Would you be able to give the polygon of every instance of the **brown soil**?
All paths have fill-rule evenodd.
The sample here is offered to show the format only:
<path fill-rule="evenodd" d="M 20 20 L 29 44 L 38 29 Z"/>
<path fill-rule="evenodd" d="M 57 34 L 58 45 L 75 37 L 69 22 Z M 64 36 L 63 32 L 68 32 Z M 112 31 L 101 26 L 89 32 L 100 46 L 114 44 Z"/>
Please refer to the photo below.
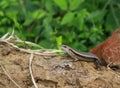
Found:
<path fill-rule="evenodd" d="M 76 62 L 71 62 L 71 58 L 65 57 L 59 55 L 54 56 L 36 55 L 34 53 L 34 57 L 32 63 L 32 68 L 33 74 L 35 81 L 37 84 L 38 88 L 120 88 L 120 72 L 116 71 L 114 71 L 105 67 L 101 67 L 101 69 L 99 70 L 95 69 L 95 65 L 92 63 L 84 62 L 80 61 Z M 0 42 L 0 88 L 18 88 L 7 75 L 8 74 L 21 88 L 35 88 L 31 79 L 30 73 L 29 70 L 29 62 L 30 54 L 19 50 L 14 48 L 6 43 Z"/>

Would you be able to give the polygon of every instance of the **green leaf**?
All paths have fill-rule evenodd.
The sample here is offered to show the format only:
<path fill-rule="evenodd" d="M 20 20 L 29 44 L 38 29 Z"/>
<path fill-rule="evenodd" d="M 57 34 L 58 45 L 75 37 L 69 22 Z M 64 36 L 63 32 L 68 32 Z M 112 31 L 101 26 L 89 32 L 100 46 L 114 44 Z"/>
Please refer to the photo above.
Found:
<path fill-rule="evenodd" d="M 46 48 L 50 48 L 52 46 L 49 44 L 53 44 L 48 40 L 41 40 L 39 43 L 39 45 L 45 47 Z M 48 44 L 48 42 L 49 42 L 49 43 Z"/>
<path fill-rule="evenodd" d="M 9 6 L 9 4 L 7 0 L 2 0 L 0 3 L 1 8 L 4 9 Z"/>
<path fill-rule="evenodd" d="M 65 24 L 72 22 L 72 21 L 74 17 L 74 13 L 70 12 L 66 14 L 65 15 L 63 18 L 61 23 L 62 25 Z"/>
<path fill-rule="evenodd" d="M 53 17 L 49 16 L 45 18 L 44 18 L 43 22 L 43 26 L 49 25 L 51 23 L 52 19 L 52 18 Z"/>
<path fill-rule="evenodd" d="M 70 3 L 70 10 L 74 10 L 78 8 L 79 6 L 83 1 L 84 0 L 72 0 Z"/>
<path fill-rule="evenodd" d="M 58 48 L 61 48 L 59 47 L 62 43 L 62 36 L 58 36 L 60 37 L 56 37 L 56 40 Z"/>
<path fill-rule="evenodd" d="M 27 16 L 23 25 L 26 26 L 30 25 L 34 20 L 33 13 L 29 12 L 28 11 Z"/>
<path fill-rule="evenodd" d="M 18 17 L 16 17 L 18 13 L 18 10 L 15 10 L 9 9 L 7 10 L 6 11 L 6 16 L 7 16 L 12 19 L 16 19 Z"/>
<path fill-rule="evenodd" d="M 45 26 L 45 28 L 41 34 L 42 35 L 47 39 L 51 41 L 52 40 L 52 36 L 51 36 L 53 32 L 53 30 L 51 26 L 51 24 L 50 26 L 49 24 Z"/>
<path fill-rule="evenodd" d="M 68 6 L 67 8 L 67 1 L 65 0 L 54 0 L 54 2 L 61 8 L 59 9 L 66 10 L 67 10 Z"/>
<path fill-rule="evenodd" d="M 0 16 L 4 16 L 4 15 L 3 11 L 0 11 Z"/>
<path fill-rule="evenodd" d="M 112 12 L 109 12 L 107 17 L 105 26 L 106 26 L 107 31 L 112 31 L 111 32 L 112 34 L 113 31 L 112 30 L 117 28 L 120 28 L 120 10 L 119 12 L 120 9 L 116 9 L 114 8 Z M 111 29 L 111 30 L 110 30 L 110 29 Z"/>
<path fill-rule="evenodd" d="M 44 17 L 45 15 L 45 11 L 41 10 L 36 10 L 33 14 L 33 18 L 38 19 L 40 19 Z"/>
<path fill-rule="evenodd" d="M 98 10 L 94 12 L 93 12 L 89 15 L 87 19 L 90 20 L 94 21 L 95 22 L 96 22 L 102 19 L 104 16 L 106 12 L 105 10 Z"/>
<path fill-rule="evenodd" d="M 77 20 L 78 24 L 77 22 L 78 25 L 77 26 L 79 29 L 80 30 L 84 29 L 85 25 L 86 26 L 84 22 L 85 22 L 85 19 L 88 15 L 89 14 L 87 10 L 85 9 L 83 9 L 77 13 L 78 17 L 77 15 Z"/>
<path fill-rule="evenodd" d="M 54 2 L 53 4 L 52 0 L 46 0 L 45 6 L 46 10 L 50 12 L 51 14 L 54 13 Z"/>

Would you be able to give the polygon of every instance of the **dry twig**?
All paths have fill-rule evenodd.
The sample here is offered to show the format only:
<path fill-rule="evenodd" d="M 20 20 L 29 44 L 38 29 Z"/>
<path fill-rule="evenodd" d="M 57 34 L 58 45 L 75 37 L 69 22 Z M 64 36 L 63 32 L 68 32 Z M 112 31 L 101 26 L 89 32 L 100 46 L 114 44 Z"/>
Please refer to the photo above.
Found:
<path fill-rule="evenodd" d="M 33 76 L 32 71 L 32 63 L 33 57 L 33 53 L 31 53 L 29 60 L 29 69 L 32 81 L 35 87 L 35 88 L 39 88 L 38 87 Z"/>
<path fill-rule="evenodd" d="M 30 54 L 32 51 L 34 54 L 41 55 L 54 56 L 58 54 L 54 54 L 58 52 L 63 52 L 60 50 L 50 49 L 46 49 L 39 45 L 28 41 L 23 41 L 15 35 L 14 34 L 14 29 L 13 32 L 11 34 L 7 33 L 2 37 L 1 37 L 0 41 L 7 43 L 9 45 L 10 45 L 15 48 L 19 50 Z M 17 44 L 15 43 L 20 44 L 28 44 L 29 45 L 30 44 L 39 48 L 41 49 L 38 50 L 34 50 L 21 48 L 14 44 Z"/>
<path fill-rule="evenodd" d="M 0 64 L 1 67 L 4 72 L 8 77 L 18 88 L 23 88 L 19 86 L 10 76 L 3 66 Z"/>

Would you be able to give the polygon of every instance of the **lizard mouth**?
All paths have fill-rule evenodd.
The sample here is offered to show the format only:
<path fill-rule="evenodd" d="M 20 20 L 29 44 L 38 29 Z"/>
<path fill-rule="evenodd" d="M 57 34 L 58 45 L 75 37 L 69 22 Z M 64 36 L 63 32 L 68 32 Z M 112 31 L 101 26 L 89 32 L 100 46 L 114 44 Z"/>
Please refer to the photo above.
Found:
<path fill-rule="evenodd" d="M 65 45 L 62 45 L 60 46 L 63 51 L 69 53 L 69 47 Z"/>
<path fill-rule="evenodd" d="M 66 45 L 62 45 L 60 46 L 62 50 L 66 51 L 67 47 Z"/>

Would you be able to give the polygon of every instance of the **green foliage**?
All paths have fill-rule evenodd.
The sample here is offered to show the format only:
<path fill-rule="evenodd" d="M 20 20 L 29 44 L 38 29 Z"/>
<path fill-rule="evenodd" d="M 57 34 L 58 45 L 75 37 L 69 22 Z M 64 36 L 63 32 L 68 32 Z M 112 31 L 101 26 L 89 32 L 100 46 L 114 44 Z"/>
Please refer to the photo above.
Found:
<path fill-rule="evenodd" d="M 15 32 L 21 39 L 31 41 L 39 44 L 47 48 L 58 48 L 62 44 L 66 44 L 77 49 L 84 50 L 82 51 L 87 51 L 107 38 L 116 28 L 120 28 L 120 6 L 119 4 L 120 0 L 1 0 L 0 5 L 0 36 L 1 36 L 7 32 L 11 32 L 14 27 L 15 31 Z"/>
<path fill-rule="evenodd" d="M 71 1 L 70 4 L 70 9 L 71 11 L 77 9 L 83 0 L 69 0 Z"/>
<path fill-rule="evenodd" d="M 61 23 L 62 25 L 71 23 L 73 21 L 74 17 L 74 13 L 71 12 L 67 12 L 69 13 L 66 13 L 62 19 Z"/>
<path fill-rule="evenodd" d="M 57 3 L 55 4 L 59 6 L 61 10 L 67 10 L 67 1 L 65 0 L 54 0 L 55 3 Z"/>

